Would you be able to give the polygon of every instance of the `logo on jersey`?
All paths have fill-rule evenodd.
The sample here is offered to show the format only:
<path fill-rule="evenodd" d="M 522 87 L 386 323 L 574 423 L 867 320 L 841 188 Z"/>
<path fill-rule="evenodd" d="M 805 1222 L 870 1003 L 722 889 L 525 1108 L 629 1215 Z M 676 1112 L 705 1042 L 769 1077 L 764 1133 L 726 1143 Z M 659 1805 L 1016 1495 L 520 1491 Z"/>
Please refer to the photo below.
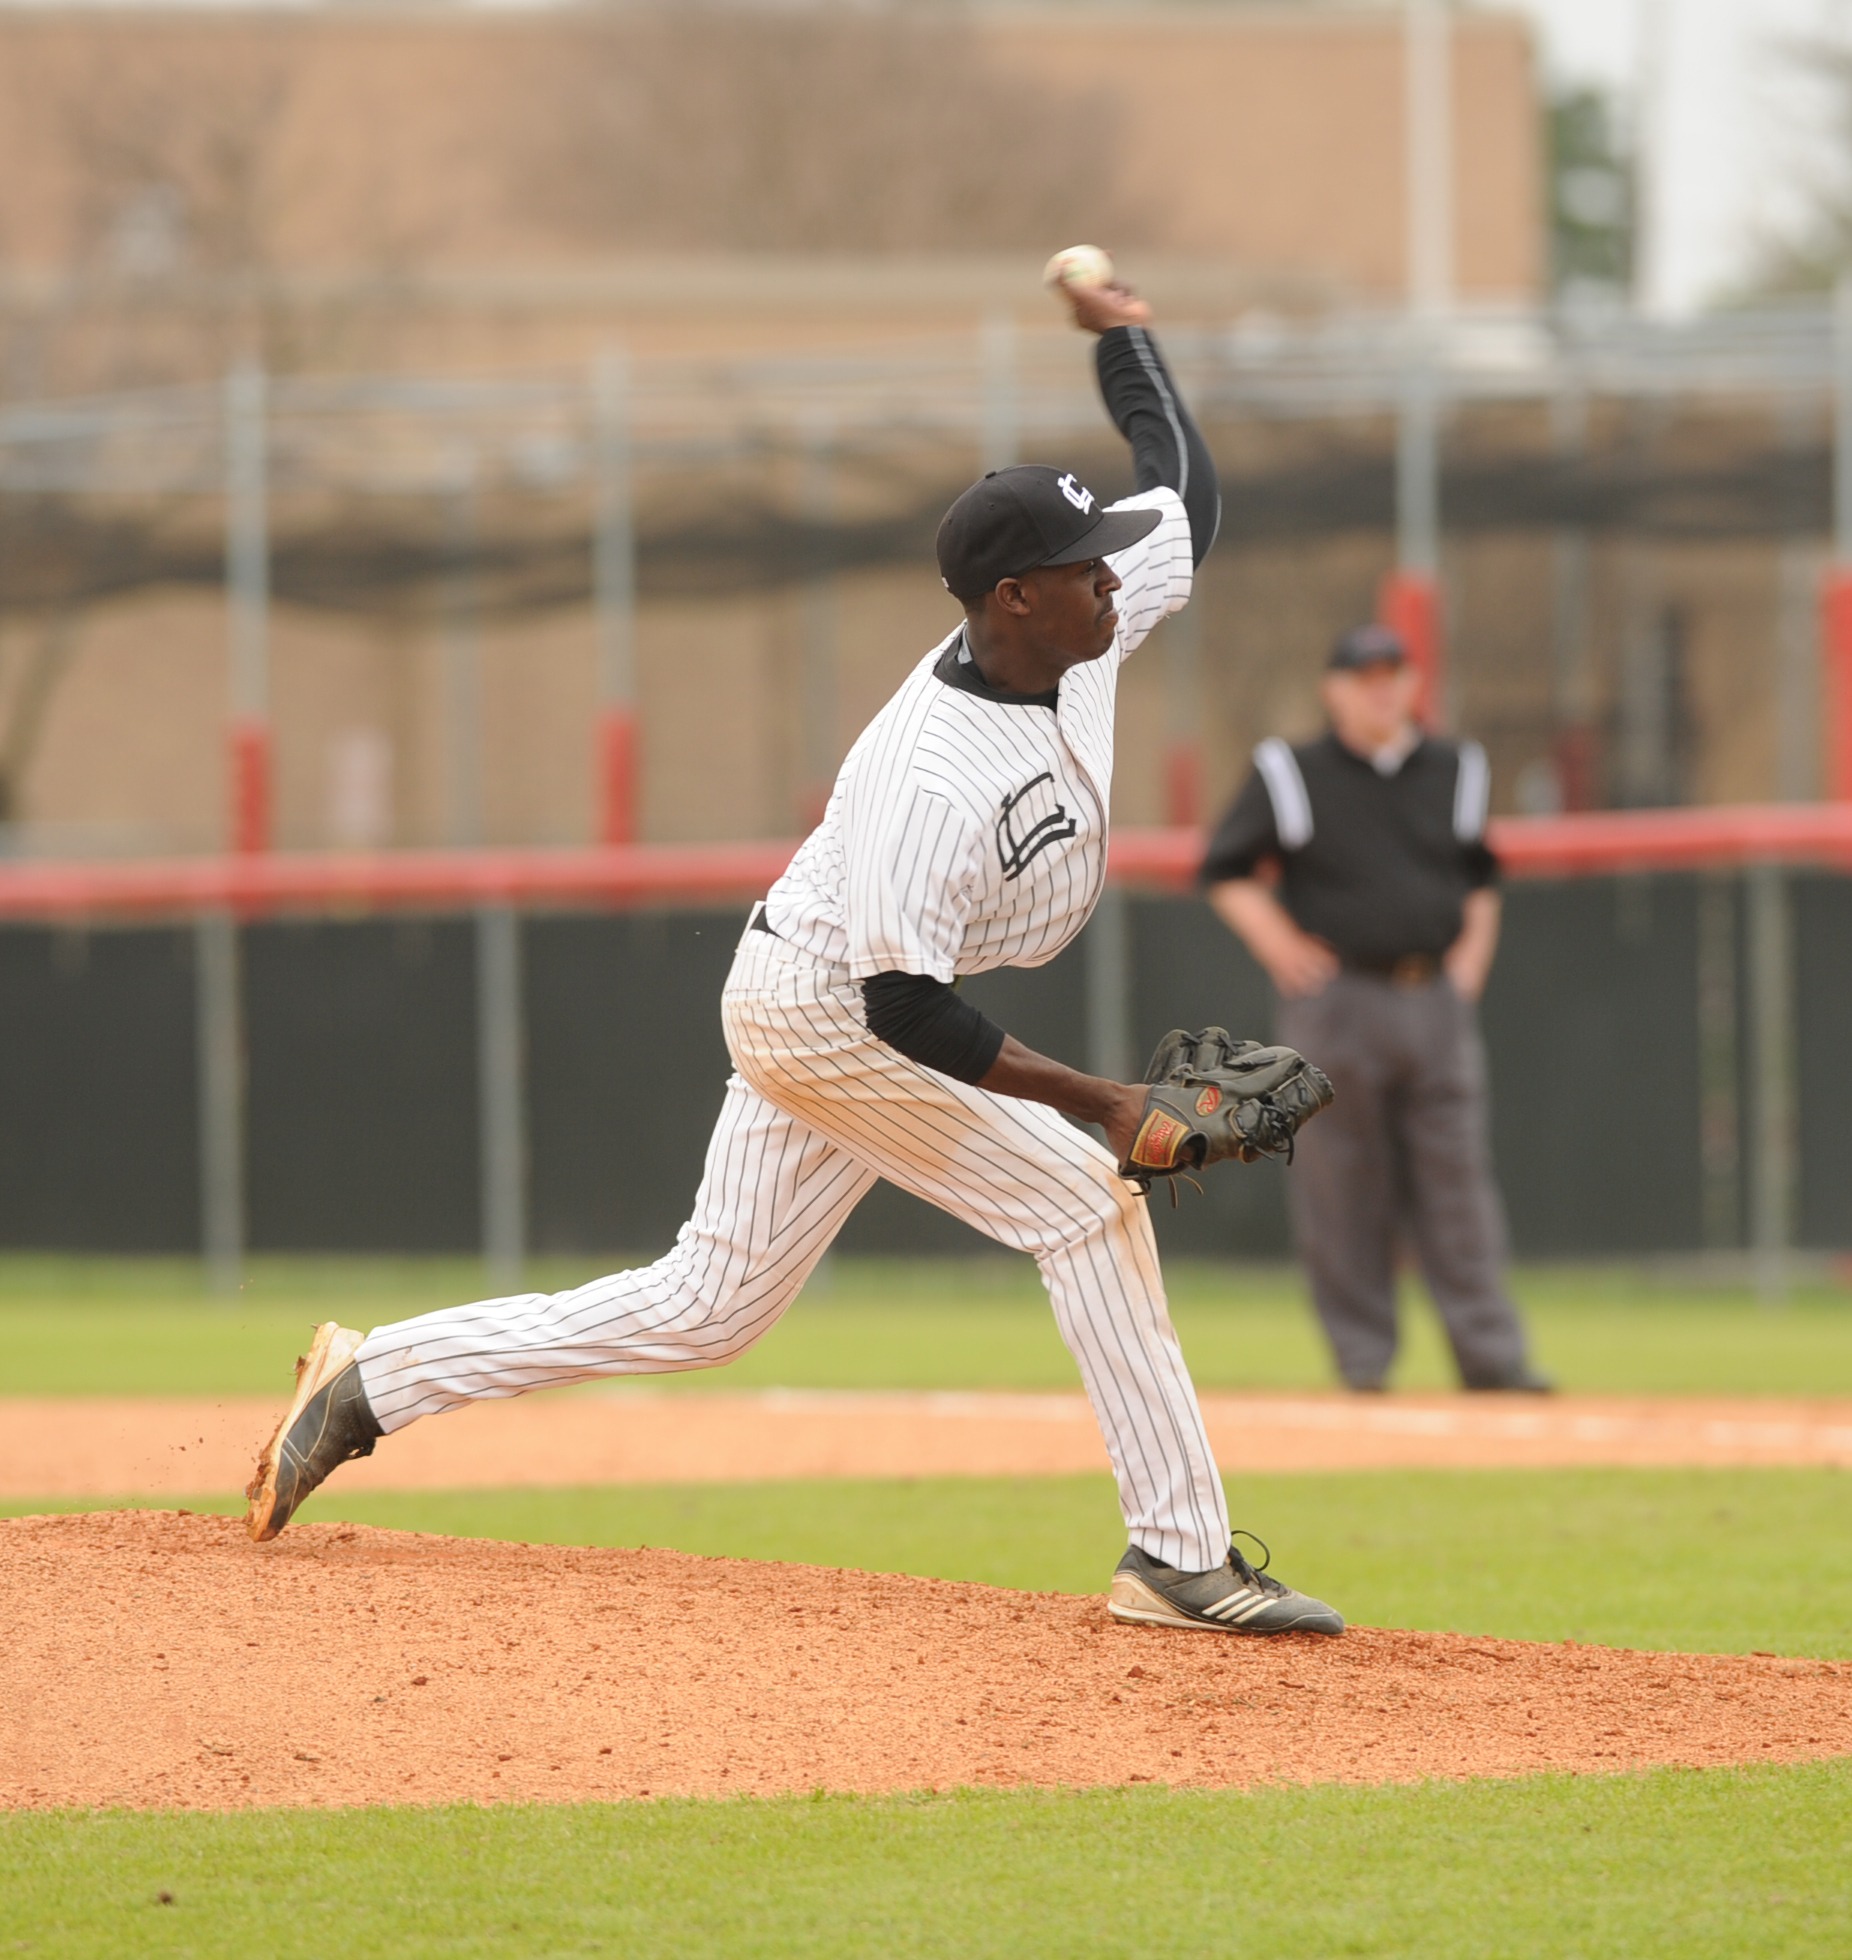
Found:
<path fill-rule="evenodd" d="M 1053 775 L 1046 770 L 1003 799 L 996 827 L 1000 858 L 1006 880 L 1015 880 L 1042 851 L 1077 834 L 1078 824 L 1057 797 Z"/>
<path fill-rule="evenodd" d="M 1080 484 L 1071 472 L 1058 478 L 1057 487 L 1069 503 L 1083 514 L 1091 513 L 1094 502 L 1094 493 Z"/>

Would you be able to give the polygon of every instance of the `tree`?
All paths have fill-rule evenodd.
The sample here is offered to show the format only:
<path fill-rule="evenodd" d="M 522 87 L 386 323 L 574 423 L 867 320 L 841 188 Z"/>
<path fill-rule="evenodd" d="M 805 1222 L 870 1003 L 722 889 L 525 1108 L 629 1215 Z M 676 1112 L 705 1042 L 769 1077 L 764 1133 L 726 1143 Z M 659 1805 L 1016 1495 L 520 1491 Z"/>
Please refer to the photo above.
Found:
<path fill-rule="evenodd" d="M 1636 221 L 1636 190 L 1632 158 L 1623 139 L 1613 98 L 1599 90 L 1579 86 L 1554 96 L 1548 111 L 1551 261 L 1553 289 L 1559 298 L 1626 300 L 1633 288 Z"/>
<path fill-rule="evenodd" d="M 262 21 L 197 29 L 183 22 L 138 43 L 128 59 L 106 33 L 12 38 L 3 108 L 27 133 L 19 147 L 34 166 L 0 196 L 0 237 L 19 258 L 24 217 L 40 218 L 38 244 L 53 240 L 63 260 L 43 299 L 0 311 L 0 371 L 12 396 L 101 392 L 221 377 L 236 358 L 253 354 L 274 372 L 315 364 L 347 336 L 343 300 L 305 307 L 288 292 L 292 227 L 329 166 L 293 122 L 300 74 L 296 41 Z M 0 549 L 0 826 L 20 820 L 25 785 L 60 684 L 76 662 L 90 606 L 172 552 L 171 522 L 73 491 L 8 498 Z M 418 241 L 395 222 L 391 184 L 355 201 L 354 256 L 395 272 L 414 261 Z M 34 200 L 58 206 L 52 214 L 25 211 Z"/>
<path fill-rule="evenodd" d="M 1819 37 L 1785 43 L 1778 53 L 1779 70 L 1791 93 L 1789 125 L 1803 134 L 1788 172 L 1788 195 L 1776 212 L 1766 212 L 1752 246 L 1743 297 L 1811 293 L 1830 289 L 1841 274 L 1852 267 L 1852 37 Z"/>

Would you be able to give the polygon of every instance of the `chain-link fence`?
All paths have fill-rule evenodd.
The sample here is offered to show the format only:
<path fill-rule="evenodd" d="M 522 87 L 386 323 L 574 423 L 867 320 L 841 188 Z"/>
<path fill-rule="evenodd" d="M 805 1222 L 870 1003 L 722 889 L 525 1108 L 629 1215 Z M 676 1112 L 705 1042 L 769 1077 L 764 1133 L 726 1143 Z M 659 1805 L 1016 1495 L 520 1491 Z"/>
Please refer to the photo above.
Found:
<path fill-rule="evenodd" d="M 1029 456 L 1070 461 L 1120 489 L 1126 464 L 1093 395 L 1084 340 L 997 318 L 968 333 L 803 357 L 604 359 L 582 372 L 479 378 L 262 376 L 0 410 L 0 810 L 21 850 L 211 849 L 233 824 L 286 844 L 561 843 L 632 830 L 654 837 L 784 834 L 801 821 L 865 713 L 950 620 L 931 572 L 931 533 L 944 504 L 978 468 Z M 1530 809 L 1808 796 L 1825 784 L 1817 591 L 1834 524 L 1834 409 L 1840 345 L 1829 309 L 1800 307 L 1658 326 L 1626 316 L 1477 315 L 1423 340 L 1389 316 L 1169 327 L 1164 340 L 1223 468 L 1227 516 L 1199 596 L 1130 686 L 1121 805 L 1135 819 L 1188 818 L 1227 786 L 1252 739 L 1307 718 L 1319 652 L 1331 630 L 1372 609 L 1424 494 L 1437 506 L 1449 715 L 1490 743 L 1505 805 Z M 124 805 L 119 754 L 159 732 L 169 769 L 134 769 L 141 805 Z M 1415 407 L 1436 419 L 1434 483 L 1410 479 Z M 242 725 L 244 781 L 228 818 L 221 755 L 227 718 Z"/>

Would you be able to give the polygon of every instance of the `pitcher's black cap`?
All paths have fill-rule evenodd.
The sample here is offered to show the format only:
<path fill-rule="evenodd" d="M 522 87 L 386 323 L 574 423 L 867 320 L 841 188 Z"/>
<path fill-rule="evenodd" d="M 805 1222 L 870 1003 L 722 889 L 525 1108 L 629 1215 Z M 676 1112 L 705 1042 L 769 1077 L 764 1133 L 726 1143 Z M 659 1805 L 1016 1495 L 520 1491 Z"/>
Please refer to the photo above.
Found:
<path fill-rule="evenodd" d="M 1334 645 L 1326 663 L 1328 670 L 1353 671 L 1379 663 L 1403 664 L 1409 656 L 1402 638 L 1391 628 L 1380 624 L 1370 623 L 1351 628 L 1340 636 Z"/>
<path fill-rule="evenodd" d="M 947 511 L 937 534 L 937 558 L 944 583 L 954 596 L 967 603 L 982 597 L 1000 581 L 1043 566 L 1070 564 L 1121 551 L 1148 535 L 1161 520 L 1158 510 L 1107 511 L 1074 474 L 1041 465 L 1021 465 L 991 472 L 961 495 Z"/>

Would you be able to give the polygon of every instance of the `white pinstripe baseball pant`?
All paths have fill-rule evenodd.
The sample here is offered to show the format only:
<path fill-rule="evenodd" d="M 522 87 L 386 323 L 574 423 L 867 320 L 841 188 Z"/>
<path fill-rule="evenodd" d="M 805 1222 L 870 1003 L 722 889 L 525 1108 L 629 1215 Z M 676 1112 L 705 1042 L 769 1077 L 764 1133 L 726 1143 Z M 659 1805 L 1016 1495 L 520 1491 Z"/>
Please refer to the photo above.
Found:
<path fill-rule="evenodd" d="M 1061 1335 L 1076 1361 L 1109 1452 L 1131 1541 L 1166 1563 L 1196 1572 L 1220 1563 L 1230 1540 L 1224 1492 L 1167 1308 L 1146 1204 L 1117 1175 L 1108 1152 L 1049 1108 L 963 1085 L 912 1063 L 867 1033 L 856 984 L 775 937 L 747 931 L 723 995 L 724 1028 L 736 1068 L 711 1142 L 693 1216 L 662 1260 L 566 1292 L 486 1301 L 374 1329 L 358 1353 L 364 1388 L 385 1432 L 463 1403 L 596 1377 L 686 1370 L 721 1365 L 764 1335 L 785 1311 L 863 1193 L 881 1175 L 1038 1261 Z"/>

